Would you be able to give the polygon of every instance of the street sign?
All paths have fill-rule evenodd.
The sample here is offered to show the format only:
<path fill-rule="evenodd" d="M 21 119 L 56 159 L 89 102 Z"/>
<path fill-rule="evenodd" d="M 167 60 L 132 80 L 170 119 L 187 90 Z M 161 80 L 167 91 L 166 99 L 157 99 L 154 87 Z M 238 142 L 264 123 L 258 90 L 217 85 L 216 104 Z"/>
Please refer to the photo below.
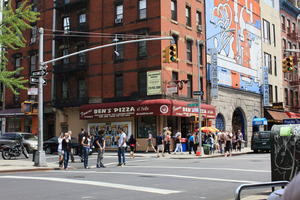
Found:
<path fill-rule="evenodd" d="M 38 95 L 38 88 L 28 88 L 28 93 L 26 94 L 31 95 Z"/>
<path fill-rule="evenodd" d="M 187 104 L 188 107 L 198 107 L 200 105 L 197 103 L 190 103 L 192 104 Z"/>
<path fill-rule="evenodd" d="M 35 76 L 44 76 L 48 74 L 46 70 L 44 69 L 42 70 L 38 70 L 32 71 L 32 74 L 30 75 Z"/>
<path fill-rule="evenodd" d="M 193 91 L 193 95 L 203 96 L 201 95 L 203 95 L 203 91 Z"/>
<path fill-rule="evenodd" d="M 30 83 L 33 84 L 38 84 L 39 82 L 39 78 L 34 76 L 30 76 Z M 43 79 L 43 84 L 46 85 L 47 83 L 46 79 Z"/>

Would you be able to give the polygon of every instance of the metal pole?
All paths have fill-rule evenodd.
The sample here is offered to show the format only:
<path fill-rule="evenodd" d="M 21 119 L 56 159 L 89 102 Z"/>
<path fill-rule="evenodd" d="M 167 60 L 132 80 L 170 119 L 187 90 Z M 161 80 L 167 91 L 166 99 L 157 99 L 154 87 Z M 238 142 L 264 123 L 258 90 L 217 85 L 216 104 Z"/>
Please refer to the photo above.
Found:
<path fill-rule="evenodd" d="M 47 166 L 45 153 L 43 149 L 43 76 L 39 76 L 38 91 L 38 128 L 39 132 L 38 139 L 38 150 L 35 155 L 35 166 L 44 167 L 42 166 Z M 43 42 L 44 30 L 43 28 L 39 28 L 39 70 L 42 70 L 43 68 Z"/>
<path fill-rule="evenodd" d="M 201 95 L 198 95 L 198 120 L 199 136 L 199 140 L 200 156 L 204 155 L 203 154 L 202 142 L 201 125 Z M 200 66 L 200 53 L 201 55 L 200 48 L 200 42 L 201 41 L 197 40 L 197 54 L 198 60 L 197 65 L 198 73 L 197 77 L 198 81 L 198 91 L 201 91 L 201 83 Z"/>
<path fill-rule="evenodd" d="M 2 91 L 2 111 L 6 110 L 5 109 L 5 85 L 3 84 L 1 84 L 2 88 L 1 87 Z M 5 132 L 6 122 L 6 118 L 4 117 L 2 118 L 1 119 L 1 134 L 4 134 Z M 3 16 L 3 12 L 4 4 L 3 0 L 0 0 L 0 22 L 2 23 Z M 0 48 L 0 52 L 2 55 L 2 45 Z"/>

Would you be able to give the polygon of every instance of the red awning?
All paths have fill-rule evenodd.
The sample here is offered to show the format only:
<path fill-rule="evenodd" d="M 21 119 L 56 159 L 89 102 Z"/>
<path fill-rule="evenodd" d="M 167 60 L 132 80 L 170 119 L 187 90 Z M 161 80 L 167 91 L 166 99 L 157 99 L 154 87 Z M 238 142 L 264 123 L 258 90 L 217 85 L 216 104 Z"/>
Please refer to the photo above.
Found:
<path fill-rule="evenodd" d="M 286 112 L 286 113 L 289 117 L 290 118 L 300 118 L 300 113 L 290 112 Z"/>
<path fill-rule="evenodd" d="M 159 115 L 177 116 L 186 117 L 195 116 L 198 112 L 198 107 L 189 107 L 187 105 L 192 103 L 190 102 L 166 99 L 154 99 L 152 100 L 131 101 L 125 102 L 119 102 L 96 104 L 91 104 L 85 105 L 80 107 L 80 119 L 87 119 L 106 118 L 129 117 L 136 116 Z M 205 104 L 201 104 L 201 113 L 205 118 L 209 118 L 211 119 L 215 118 L 215 107 L 210 105 Z"/>

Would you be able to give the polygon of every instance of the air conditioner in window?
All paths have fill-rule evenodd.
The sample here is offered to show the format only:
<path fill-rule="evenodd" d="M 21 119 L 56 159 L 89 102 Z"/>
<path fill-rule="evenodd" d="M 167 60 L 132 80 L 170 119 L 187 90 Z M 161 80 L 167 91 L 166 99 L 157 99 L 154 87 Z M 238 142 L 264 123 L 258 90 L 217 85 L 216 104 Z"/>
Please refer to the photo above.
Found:
<path fill-rule="evenodd" d="M 115 24 L 123 23 L 122 22 L 123 19 L 121 18 L 116 18 L 115 20 Z"/>
<path fill-rule="evenodd" d="M 197 25 L 197 31 L 200 32 L 202 31 L 202 25 Z"/>

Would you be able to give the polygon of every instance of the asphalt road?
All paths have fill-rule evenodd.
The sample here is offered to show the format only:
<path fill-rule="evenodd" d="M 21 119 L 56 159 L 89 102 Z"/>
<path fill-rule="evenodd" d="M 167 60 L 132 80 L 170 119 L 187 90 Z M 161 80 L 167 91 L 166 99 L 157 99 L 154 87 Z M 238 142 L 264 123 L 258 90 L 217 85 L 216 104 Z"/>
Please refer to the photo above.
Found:
<path fill-rule="evenodd" d="M 163 200 L 167 199 L 174 200 L 184 199 L 191 200 L 207 199 L 212 200 L 226 200 L 233 199 L 235 189 L 241 184 L 270 181 L 271 177 L 270 166 L 270 154 L 247 154 L 239 156 L 201 159 L 173 159 L 144 157 L 128 160 L 126 167 L 116 167 L 116 156 L 111 156 L 104 158 L 107 168 L 77 169 L 22 173 L 0 174 L 0 189 L 1 199 L 10 199 L 17 200 L 21 199 L 40 200 L 81 199 L 118 199 L 131 200 L 138 199 L 151 200 L 156 199 Z M 95 163 L 96 157 L 94 154 L 89 160 L 92 167 Z M 71 163 L 71 167 L 79 167 L 83 164 L 81 162 Z M 48 156 L 48 161 L 55 162 L 56 156 Z"/>

